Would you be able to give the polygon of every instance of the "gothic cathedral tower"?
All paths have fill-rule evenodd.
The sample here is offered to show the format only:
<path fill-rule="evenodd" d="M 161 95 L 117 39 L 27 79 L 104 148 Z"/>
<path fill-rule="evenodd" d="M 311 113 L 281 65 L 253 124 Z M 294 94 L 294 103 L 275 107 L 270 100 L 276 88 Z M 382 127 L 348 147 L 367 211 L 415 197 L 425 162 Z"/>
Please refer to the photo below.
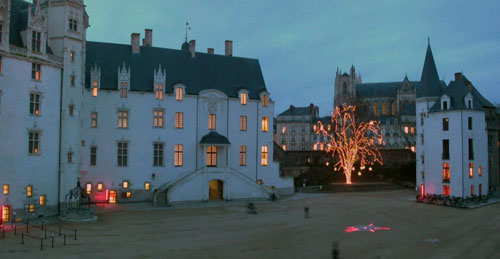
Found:
<path fill-rule="evenodd" d="M 336 106 L 342 106 L 345 102 L 345 104 L 352 105 L 356 103 L 356 84 L 361 82 L 361 76 L 356 74 L 354 65 L 352 65 L 350 71 L 350 75 L 345 72 L 343 73 L 337 69 L 336 74 L 334 88 L 334 111 Z"/>

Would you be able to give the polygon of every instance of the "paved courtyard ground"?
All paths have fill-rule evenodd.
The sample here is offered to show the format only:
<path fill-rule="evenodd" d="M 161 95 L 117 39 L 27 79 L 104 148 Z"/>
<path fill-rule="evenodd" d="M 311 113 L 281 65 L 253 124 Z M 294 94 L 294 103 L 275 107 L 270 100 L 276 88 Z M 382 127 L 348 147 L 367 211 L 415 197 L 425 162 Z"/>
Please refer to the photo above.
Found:
<path fill-rule="evenodd" d="M 375 192 L 315 194 L 297 194 L 277 202 L 256 202 L 258 215 L 247 214 L 243 202 L 186 204 L 171 208 L 154 208 L 147 204 L 133 204 L 104 209 L 106 213 L 100 213 L 98 222 L 76 225 L 79 232 L 77 241 L 68 239 L 66 247 L 60 244 L 60 239 L 56 239 L 56 247 L 51 249 L 49 244 L 40 252 L 40 241 L 27 240 L 25 245 L 20 245 L 20 236 L 13 237 L 10 232 L 5 239 L 0 238 L 0 258 L 331 258 L 332 242 L 338 241 L 340 258 L 500 258 L 500 203 L 470 210 L 414 203 L 414 192 L 407 190 Z M 391 230 L 345 233 L 345 229 L 350 226 L 367 225 L 371 223 L 384 228 L 389 226 Z M 304 218 L 304 206 L 309 206 L 309 218 Z"/>

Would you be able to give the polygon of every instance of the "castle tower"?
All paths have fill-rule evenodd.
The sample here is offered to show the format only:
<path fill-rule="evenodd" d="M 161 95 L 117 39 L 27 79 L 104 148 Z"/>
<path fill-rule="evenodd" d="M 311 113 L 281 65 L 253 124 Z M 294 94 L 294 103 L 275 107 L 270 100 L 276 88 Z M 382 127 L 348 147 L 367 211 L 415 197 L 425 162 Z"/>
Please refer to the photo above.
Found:
<path fill-rule="evenodd" d="M 356 84 L 361 82 L 360 78 L 356 74 L 354 65 L 352 65 L 350 69 L 350 74 L 346 73 L 345 71 L 342 75 L 342 72 L 337 68 L 334 87 L 334 110 L 336 106 L 340 106 L 344 104 L 352 105 L 356 103 Z"/>

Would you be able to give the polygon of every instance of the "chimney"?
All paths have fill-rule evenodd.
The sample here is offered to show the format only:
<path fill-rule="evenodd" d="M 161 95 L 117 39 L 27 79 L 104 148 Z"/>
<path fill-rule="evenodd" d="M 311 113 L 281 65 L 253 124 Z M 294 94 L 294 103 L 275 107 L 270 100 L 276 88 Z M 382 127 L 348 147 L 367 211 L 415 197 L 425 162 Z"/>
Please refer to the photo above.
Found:
<path fill-rule="evenodd" d="M 191 52 L 191 56 L 194 57 L 195 57 L 195 46 L 196 42 L 195 40 L 191 40 L 190 42 L 189 40 L 189 51 Z"/>
<path fill-rule="evenodd" d="M 142 46 L 146 46 L 146 40 L 144 37 L 142 41 Z"/>
<path fill-rule="evenodd" d="M 214 54 L 214 48 L 208 48 L 207 51 L 208 54 Z"/>
<path fill-rule="evenodd" d="M 145 29 L 145 36 L 143 45 L 145 46 L 152 47 L 152 29 Z"/>
<path fill-rule="evenodd" d="M 461 72 L 457 72 L 456 74 L 455 72 L 455 81 L 461 80 L 462 76 L 462 73 Z"/>
<path fill-rule="evenodd" d="M 233 54 L 233 41 L 231 40 L 226 40 L 225 43 L 225 55 L 228 56 L 232 56 Z"/>
<path fill-rule="evenodd" d="M 314 104 L 312 103 L 311 102 L 309 107 L 311 112 L 314 110 Z"/>
<path fill-rule="evenodd" d="M 292 105 L 290 105 L 290 111 L 293 111 L 295 107 Z"/>
<path fill-rule="evenodd" d="M 140 51 L 140 34 L 138 33 L 132 33 L 131 36 L 131 41 L 132 53 L 139 53 Z"/>

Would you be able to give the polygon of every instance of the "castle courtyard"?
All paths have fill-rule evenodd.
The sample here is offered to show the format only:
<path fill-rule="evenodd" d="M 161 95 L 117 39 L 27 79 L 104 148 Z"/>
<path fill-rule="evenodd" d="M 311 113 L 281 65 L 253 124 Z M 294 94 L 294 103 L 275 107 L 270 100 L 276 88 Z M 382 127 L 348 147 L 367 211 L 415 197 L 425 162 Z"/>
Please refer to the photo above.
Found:
<path fill-rule="evenodd" d="M 500 202 L 475 209 L 461 209 L 413 202 L 415 193 L 409 190 L 314 194 L 296 194 L 275 202 L 265 201 L 255 203 L 258 215 L 246 214 L 246 202 L 218 202 L 190 204 L 186 203 L 167 208 L 155 208 L 145 203 L 122 204 L 117 207 L 96 207 L 99 217 L 98 222 L 64 226 L 78 228 L 78 240 L 67 237 L 67 245 L 63 247 L 61 238 L 55 238 L 55 247 L 51 248 L 49 238 L 44 243 L 44 250 L 40 251 L 40 240 L 25 238 L 25 244 L 21 245 L 20 229 L 15 237 L 12 232 L 5 232 L 6 238 L 0 238 L 0 258 L 238 258 L 331 258 L 332 244 L 338 242 L 339 255 L 344 258 L 500 258 Z M 43 232 L 31 226 L 30 235 L 43 237 Z M 344 232 L 350 226 L 356 227 L 360 231 Z M 310 217 L 305 218 L 304 209 L 307 205 Z M 48 225 L 49 229 L 56 229 L 56 225 Z"/>

